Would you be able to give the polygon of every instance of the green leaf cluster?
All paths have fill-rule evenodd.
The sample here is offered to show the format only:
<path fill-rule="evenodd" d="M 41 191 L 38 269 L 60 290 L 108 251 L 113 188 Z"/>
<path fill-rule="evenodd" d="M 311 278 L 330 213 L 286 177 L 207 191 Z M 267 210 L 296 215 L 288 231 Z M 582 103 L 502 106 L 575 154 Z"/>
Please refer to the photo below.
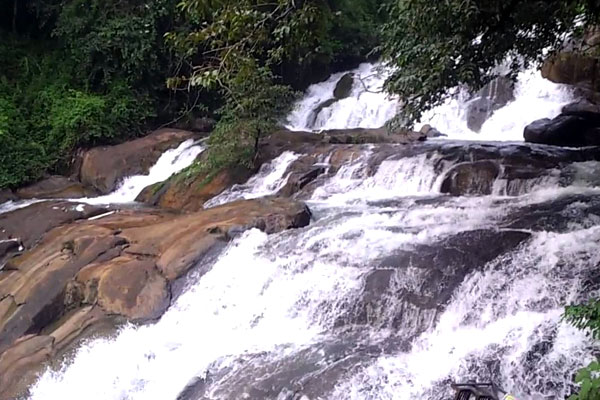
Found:
<path fill-rule="evenodd" d="M 600 340 L 600 300 L 596 299 L 590 301 L 586 304 L 574 305 L 566 307 L 563 317 L 564 320 L 570 323 L 577 328 L 586 332 L 596 340 Z M 570 396 L 568 400 L 600 400 L 600 361 L 594 361 L 586 367 L 579 370 L 575 377 L 575 381 L 579 386 L 579 392 Z"/>
<path fill-rule="evenodd" d="M 448 96 L 450 89 L 459 86 L 466 86 L 474 90 L 480 88 L 500 73 L 498 65 L 508 63 L 509 75 L 513 77 L 525 66 L 531 63 L 539 63 L 545 51 L 559 48 L 566 34 L 574 30 L 576 20 L 580 20 L 584 26 L 595 23 L 600 15 L 597 2 L 593 0 L 557 0 L 541 1 L 519 0 L 391 0 L 385 7 L 389 19 L 382 29 L 382 55 L 394 70 L 386 84 L 387 90 L 400 96 L 405 102 L 402 113 L 395 123 L 409 126 L 420 118 L 422 112 L 439 104 Z"/>

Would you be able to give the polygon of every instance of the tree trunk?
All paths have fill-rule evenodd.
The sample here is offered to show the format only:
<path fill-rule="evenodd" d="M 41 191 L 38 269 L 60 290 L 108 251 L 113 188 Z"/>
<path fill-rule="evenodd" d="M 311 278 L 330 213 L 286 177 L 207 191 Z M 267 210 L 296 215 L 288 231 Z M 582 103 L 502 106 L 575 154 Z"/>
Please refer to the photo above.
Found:
<path fill-rule="evenodd" d="M 18 33 L 16 31 L 17 26 L 16 25 L 18 9 L 18 1 L 20 0 L 14 0 L 13 15 L 12 26 L 12 30 L 14 34 Z"/>

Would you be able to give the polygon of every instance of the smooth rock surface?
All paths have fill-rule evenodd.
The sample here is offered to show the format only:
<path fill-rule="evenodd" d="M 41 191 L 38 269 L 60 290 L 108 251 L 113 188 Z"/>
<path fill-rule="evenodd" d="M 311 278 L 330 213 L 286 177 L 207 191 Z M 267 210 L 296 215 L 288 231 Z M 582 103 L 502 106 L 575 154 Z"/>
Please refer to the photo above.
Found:
<path fill-rule="evenodd" d="M 156 162 L 163 152 L 178 145 L 182 142 L 195 136 L 191 132 L 173 129 L 162 129 L 152 133 L 147 136 L 118 145 L 94 148 L 84 153 L 80 174 L 81 182 L 85 185 L 93 187 L 105 195 L 114 190 L 121 179 L 125 177 L 138 174 L 147 173 L 150 167 Z"/>

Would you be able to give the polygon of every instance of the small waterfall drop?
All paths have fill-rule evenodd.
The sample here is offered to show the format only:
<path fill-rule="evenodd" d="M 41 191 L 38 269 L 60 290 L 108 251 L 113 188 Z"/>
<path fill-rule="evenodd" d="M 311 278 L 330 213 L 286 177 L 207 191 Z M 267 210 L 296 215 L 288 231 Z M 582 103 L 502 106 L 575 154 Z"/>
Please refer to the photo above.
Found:
<path fill-rule="evenodd" d="M 192 164 L 200 153 L 206 148 L 202 145 L 196 144 L 192 138 L 183 142 L 176 148 L 168 150 L 162 154 L 155 164 L 146 175 L 137 175 L 128 177 L 123 180 L 115 191 L 106 195 L 93 198 L 74 199 L 74 201 L 85 202 L 89 204 L 112 204 L 133 202 L 143 189 L 153 184 L 163 181 Z"/>
<path fill-rule="evenodd" d="M 299 158 L 299 155 L 288 151 L 283 153 L 278 157 L 270 162 L 264 164 L 256 175 L 249 179 L 247 183 L 235 185 L 211 199 L 204 204 L 204 208 L 211 208 L 226 203 L 241 199 L 251 199 L 266 196 L 277 193 L 285 184 L 287 180 L 286 172 L 291 164 Z"/>
<path fill-rule="evenodd" d="M 287 128 L 291 130 L 303 131 L 318 131 L 330 129 L 370 128 L 380 128 L 397 113 L 399 105 L 398 99 L 383 92 L 382 87 L 387 77 L 386 68 L 379 64 L 362 64 L 357 69 L 332 75 L 327 81 L 310 86 L 305 95 L 288 118 Z M 473 97 L 461 90 L 454 90 L 454 94 L 442 104 L 425 113 L 420 121 L 415 125 L 418 130 L 425 124 L 433 126 L 450 139 L 462 140 L 497 141 L 523 141 L 523 129 L 534 120 L 544 118 L 552 118 L 558 115 L 563 106 L 573 101 L 573 95 L 566 85 L 555 84 L 543 78 L 537 69 L 533 68 L 519 73 L 514 90 L 514 99 L 494 112 L 485 122 L 479 132 L 474 132 L 467 127 L 467 109 Z M 333 102 L 330 106 L 320 108 L 333 98 L 333 91 L 341 77 L 350 72 L 355 76 L 350 97 Z"/>

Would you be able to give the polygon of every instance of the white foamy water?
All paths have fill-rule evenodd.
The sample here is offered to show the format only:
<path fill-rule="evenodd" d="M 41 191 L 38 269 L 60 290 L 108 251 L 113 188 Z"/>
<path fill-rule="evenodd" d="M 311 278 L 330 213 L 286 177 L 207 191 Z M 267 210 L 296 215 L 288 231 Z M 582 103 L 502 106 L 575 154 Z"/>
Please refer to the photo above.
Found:
<path fill-rule="evenodd" d="M 288 178 L 287 171 L 291 164 L 299 158 L 299 155 L 287 150 L 278 157 L 270 162 L 262 165 L 258 173 L 243 184 L 237 184 L 211 199 L 204 204 L 204 208 L 209 208 L 226 203 L 242 199 L 249 199 L 267 196 L 277 193 L 286 183 Z"/>
<path fill-rule="evenodd" d="M 470 99 L 466 92 L 458 91 L 441 105 L 425 113 L 420 122 L 416 124 L 417 131 L 423 124 L 430 124 L 451 139 L 493 141 L 523 141 L 523 129 L 534 120 L 545 118 L 552 118 L 558 115 L 563 106 L 573 101 L 573 96 L 568 86 L 553 83 L 543 78 L 537 69 L 533 68 L 519 74 L 514 91 L 515 100 L 496 111 L 483 125 L 480 132 L 471 131 L 467 126 L 467 109 Z M 338 101 L 322 110 L 315 116 L 314 111 L 319 105 L 332 98 L 335 86 L 345 72 L 332 75 L 327 81 L 310 86 L 305 95 L 288 118 L 287 125 L 288 129 L 301 131 L 306 130 L 318 131 L 330 129 L 361 128 L 380 128 L 397 113 L 399 105 L 398 99 L 385 93 L 381 89 L 387 76 L 385 70 L 378 64 L 362 64 L 358 69 L 349 72 L 364 79 L 355 79 L 350 97 Z"/>
<path fill-rule="evenodd" d="M 102 196 L 92 198 L 74 199 L 74 201 L 83 202 L 90 204 L 112 204 L 133 202 L 143 189 L 156 183 L 161 182 L 192 164 L 200 153 L 204 150 L 204 146 L 196 144 L 192 138 L 180 144 L 177 148 L 168 150 L 162 154 L 155 164 L 146 175 L 138 175 L 127 177 L 121 182 L 116 190 L 109 194 Z"/>
<path fill-rule="evenodd" d="M 425 124 L 429 124 L 448 136 L 449 139 L 495 141 L 523 141 L 523 129 L 533 121 L 544 118 L 553 118 L 560 114 L 561 108 L 574 100 L 572 93 L 568 86 L 553 83 L 543 78 L 538 70 L 530 69 L 519 74 L 515 87 L 514 95 L 515 99 L 495 112 L 483 125 L 480 132 L 473 132 L 467 127 L 466 116 L 468 101 L 465 94 L 461 93 L 454 98 L 448 99 L 444 104 L 425 113 L 417 127 Z"/>
<path fill-rule="evenodd" d="M 305 390 L 317 390 L 309 399 L 448 399 L 450 380 L 492 380 L 518 395 L 519 399 L 562 398 L 568 393 L 573 370 L 587 362 L 598 347 L 578 331 L 559 321 L 563 306 L 591 295 L 583 285 L 600 261 L 595 245 L 600 239 L 600 217 L 589 212 L 584 223 L 562 232 L 537 231 L 519 247 L 507 250 L 494 260 L 467 272 L 446 306 L 440 305 L 439 311 L 414 314 L 399 292 L 390 295 L 376 324 L 362 323 L 352 309 L 363 300 L 366 276 L 379 268 L 380 260 L 400 250 L 408 251 L 417 245 L 431 245 L 464 231 L 499 228 L 505 218 L 518 216 L 521 208 L 576 195 L 592 198 L 600 193 L 584 182 L 598 165 L 587 162 L 573 166 L 581 173 L 572 188 L 555 188 L 552 181 L 536 183 L 547 191 L 506 198 L 493 196 L 439 197 L 439 154 L 434 151 L 407 158 L 388 157 L 370 174 L 368 162 L 372 149 L 366 148 L 363 157 L 341 168 L 316 190 L 309 204 L 319 218 L 308 227 L 268 236 L 253 229 L 231 243 L 205 276 L 197 277 L 157 323 L 144 326 L 126 326 L 114 337 L 88 341 L 59 369 L 48 369 L 31 389 L 30 399 L 176 399 L 190 382 L 206 379 L 201 397 L 181 397 L 185 399 L 293 399 L 294 381 L 302 380 Z M 299 156 L 288 152 L 272 162 L 254 181 L 224 200 L 273 191 L 285 181 L 287 168 Z M 427 282 L 426 270 L 408 267 L 393 276 L 391 288 L 419 291 Z M 346 350 L 344 335 L 355 333 L 348 353 L 326 353 L 327 342 Z M 361 357 L 361 345 L 380 349 L 374 356 Z M 391 322 L 397 315 L 404 315 L 401 327 L 392 330 Z M 417 335 L 413 338 L 398 336 L 409 329 Z M 411 340 L 406 349 L 391 344 Z M 307 352 L 315 355 L 314 365 L 307 361 Z M 391 199 L 395 202 L 378 206 L 375 202 Z M 339 374 L 319 376 L 339 367 Z"/>
<path fill-rule="evenodd" d="M 391 119 L 397 112 L 398 102 L 394 97 L 389 96 L 382 91 L 382 87 L 387 75 L 380 65 L 364 63 L 354 70 L 350 71 L 355 77 L 351 92 L 349 97 L 337 101 L 330 106 L 324 108 L 316 116 L 314 111 L 318 106 L 333 98 L 333 93 L 338 81 L 346 72 L 334 74 L 325 82 L 312 85 L 308 88 L 304 98 L 297 104 L 295 109 L 288 118 L 287 129 L 303 131 L 351 128 L 377 128 L 383 126 L 387 120 Z"/>
<path fill-rule="evenodd" d="M 76 202 L 80 202 L 95 205 L 132 203 L 141 192 L 146 187 L 165 180 L 192 164 L 200 153 L 205 149 L 204 145 L 196 144 L 194 140 L 190 139 L 183 142 L 176 148 L 168 150 L 162 154 L 146 175 L 138 175 L 126 177 L 113 192 L 106 195 L 89 198 L 85 198 L 67 199 Z M 18 209 L 23 208 L 38 202 L 44 201 L 46 199 L 33 199 L 29 200 L 9 201 L 0 205 L 0 214 L 6 213 Z"/>

